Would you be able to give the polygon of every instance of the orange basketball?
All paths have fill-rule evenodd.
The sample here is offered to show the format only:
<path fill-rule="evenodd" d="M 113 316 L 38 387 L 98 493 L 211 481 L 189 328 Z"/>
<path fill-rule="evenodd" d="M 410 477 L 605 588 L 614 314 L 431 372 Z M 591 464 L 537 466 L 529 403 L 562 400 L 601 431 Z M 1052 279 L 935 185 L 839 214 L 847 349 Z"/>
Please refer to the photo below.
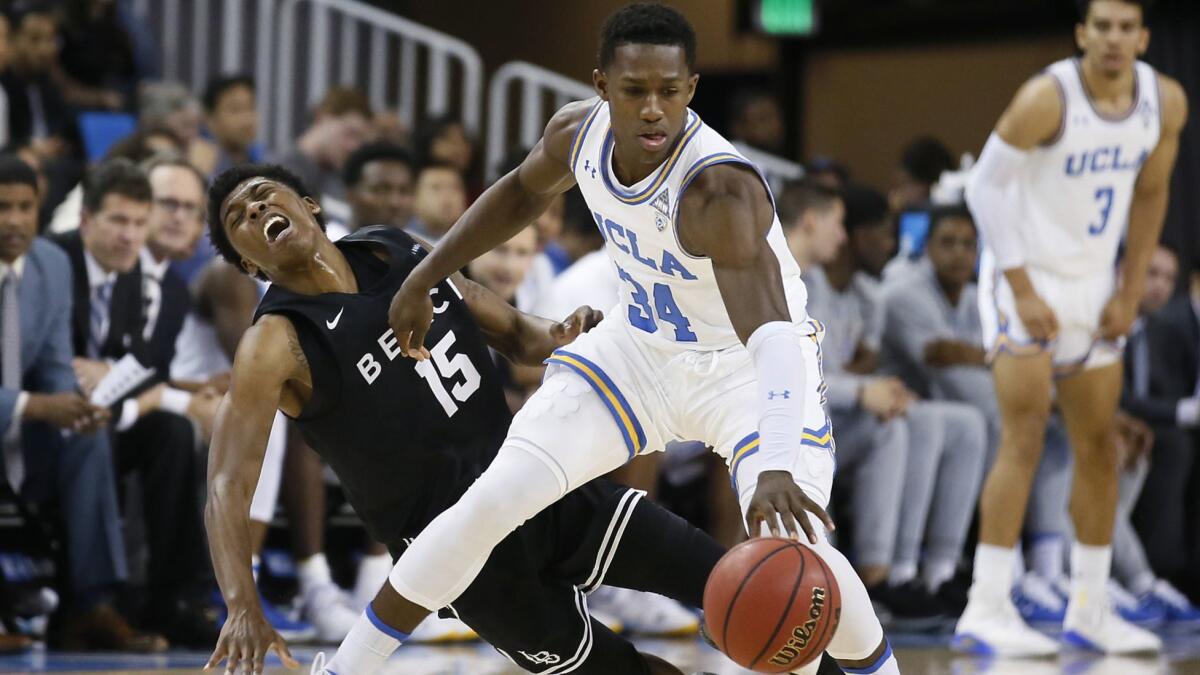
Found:
<path fill-rule="evenodd" d="M 718 563 L 705 586 L 704 603 L 706 628 L 717 647 L 739 665 L 761 673 L 785 673 L 798 669 L 820 657 L 834 634 L 840 619 L 840 592 L 831 569 L 814 551 L 796 541 L 778 538 L 758 538 L 733 547 Z"/>

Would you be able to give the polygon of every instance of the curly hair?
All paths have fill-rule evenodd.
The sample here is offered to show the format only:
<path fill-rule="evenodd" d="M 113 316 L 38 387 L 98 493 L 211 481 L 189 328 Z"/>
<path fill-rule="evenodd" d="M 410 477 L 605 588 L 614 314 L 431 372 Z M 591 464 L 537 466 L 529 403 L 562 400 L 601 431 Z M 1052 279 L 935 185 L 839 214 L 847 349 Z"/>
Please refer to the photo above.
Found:
<path fill-rule="evenodd" d="M 252 178 L 262 177 L 277 182 L 289 188 L 301 198 L 317 199 L 297 175 L 282 166 L 271 164 L 242 164 L 222 172 L 214 180 L 208 192 L 208 225 L 210 240 L 219 253 L 225 260 L 242 271 L 243 258 L 233 245 L 229 238 L 221 221 L 221 208 L 225 200 L 238 185 Z M 323 233 L 326 228 L 324 213 L 320 211 L 314 216 Z M 266 279 L 260 272 L 258 278 Z"/>
<path fill-rule="evenodd" d="M 679 11 L 663 4 L 646 2 L 628 5 L 612 14 L 603 25 L 600 36 L 600 46 L 598 58 L 601 70 L 611 64 L 617 47 L 629 44 L 671 45 L 683 48 L 689 71 L 694 70 L 696 51 L 696 39 L 693 27 Z"/>

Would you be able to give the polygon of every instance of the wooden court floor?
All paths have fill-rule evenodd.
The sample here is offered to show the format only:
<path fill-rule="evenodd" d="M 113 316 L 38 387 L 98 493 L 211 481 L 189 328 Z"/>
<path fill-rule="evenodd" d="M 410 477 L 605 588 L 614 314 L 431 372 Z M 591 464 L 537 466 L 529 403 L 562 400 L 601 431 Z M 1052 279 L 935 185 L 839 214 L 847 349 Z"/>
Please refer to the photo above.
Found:
<path fill-rule="evenodd" d="M 1103 659 L 1077 653 L 1062 655 L 1057 660 L 1035 661 L 990 662 L 959 656 L 927 640 L 896 638 L 898 658 L 903 675 L 1200 675 L 1200 636 L 1169 641 L 1167 654 L 1156 659 L 1116 658 Z M 126 673 L 133 675 L 152 673 L 201 673 L 207 655 L 194 652 L 176 652 L 163 656 L 50 654 L 37 651 L 27 656 L 0 658 L 0 673 Z M 388 663 L 385 675 L 519 675 L 524 673 L 484 644 L 451 647 L 404 646 Z M 688 672 L 704 672 L 719 675 L 749 675 L 747 671 L 732 664 L 720 654 L 697 640 L 638 640 L 640 649 L 659 655 Z M 308 672 L 308 665 L 317 650 L 297 647 L 292 653 L 305 664 L 300 671 L 288 671 L 278 666 L 268 668 L 268 673 Z"/>

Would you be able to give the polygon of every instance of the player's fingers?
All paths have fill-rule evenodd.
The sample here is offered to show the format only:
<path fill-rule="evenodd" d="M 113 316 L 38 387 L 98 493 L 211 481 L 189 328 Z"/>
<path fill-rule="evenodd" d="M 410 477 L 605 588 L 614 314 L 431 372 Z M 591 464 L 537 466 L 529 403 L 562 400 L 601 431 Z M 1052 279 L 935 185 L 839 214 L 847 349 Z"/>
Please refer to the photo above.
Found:
<path fill-rule="evenodd" d="M 299 667 L 299 663 L 291 654 L 286 642 L 276 632 L 276 638 L 270 648 L 275 650 L 286 668 L 295 668 Z"/>
<path fill-rule="evenodd" d="M 234 645 L 230 650 L 227 659 L 225 672 L 231 675 L 236 674 L 239 661 L 240 650 L 238 646 Z"/>
<path fill-rule="evenodd" d="M 225 657 L 225 648 L 222 640 L 219 641 L 210 658 L 204 667 L 205 670 L 210 670 L 219 664 Z"/>
<path fill-rule="evenodd" d="M 747 532 L 752 539 L 761 536 L 763 522 L 765 519 L 762 513 L 756 507 L 752 507 L 747 511 L 746 518 L 746 524 Z"/>
<path fill-rule="evenodd" d="M 791 515 L 803 531 L 806 539 L 809 543 L 816 545 L 818 541 L 816 533 L 808 516 L 808 503 L 803 494 L 798 495 L 790 495 L 791 501 Z"/>
<path fill-rule="evenodd" d="M 797 530 L 796 523 L 797 519 L 790 505 L 786 503 L 786 498 L 780 504 L 776 504 L 776 511 L 789 538 L 796 540 L 800 539 L 799 531 Z"/>
<path fill-rule="evenodd" d="M 805 494 L 802 498 L 806 510 L 818 516 L 818 517 L 829 531 L 835 531 L 836 527 L 832 519 L 829 515 L 826 510 Z"/>

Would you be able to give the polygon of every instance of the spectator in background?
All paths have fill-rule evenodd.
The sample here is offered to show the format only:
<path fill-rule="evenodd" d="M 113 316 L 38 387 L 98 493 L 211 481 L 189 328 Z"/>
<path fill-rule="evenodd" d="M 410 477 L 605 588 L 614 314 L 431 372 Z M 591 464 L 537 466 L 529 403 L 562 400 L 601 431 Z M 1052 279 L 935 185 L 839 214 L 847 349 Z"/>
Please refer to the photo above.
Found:
<path fill-rule="evenodd" d="M 187 160 L 205 175 L 211 175 L 218 159 L 218 150 L 215 144 L 201 136 L 202 114 L 200 103 L 185 86 L 172 82 L 147 82 L 140 87 L 138 95 L 138 127 L 143 130 L 170 133 L 182 148 Z"/>
<path fill-rule="evenodd" d="M 11 28 L 8 16 L 0 11 L 0 74 L 4 73 L 9 66 L 12 54 L 11 47 Z M 0 85 L 0 148 L 8 148 L 10 140 L 9 113 L 9 104 L 6 91 Z M 44 193 L 39 195 L 40 200 L 45 198 Z"/>
<path fill-rule="evenodd" d="M 36 0 L 21 0 L 11 6 L 8 14 L 12 31 L 12 59 L 9 67 L 0 77 L 0 82 L 8 101 L 8 133 L 11 144 L 28 145 L 44 159 L 58 158 L 71 153 L 72 122 L 62 91 L 53 78 L 53 72 L 58 66 L 58 20 L 54 5 Z"/>
<path fill-rule="evenodd" d="M 334 240 L 368 225 L 386 224 L 401 228 L 412 220 L 414 201 L 414 167 L 411 154 L 403 147 L 387 141 L 376 141 L 364 145 L 351 154 L 345 163 L 342 176 L 351 217 L 344 227 L 332 222 L 329 226 L 330 239 Z"/>
<path fill-rule="evenodd" d="M 1151 425 L 1155 435 L 1151 464 L 1134 518 L 1153 567 L 1161 576 L 1196 588 L 1192 573 L 1200 561 L 1195 549 L 1200 543 L 1196 524 L 1188 520 L 1195 517 L 1197 500 L 1191 485 L 1197 472 L 1195 454 L 1200 446 L 1200 392 L 1197 388 L 1197 372 L 1200 367 L 1200 323 L 1196 308 L 1200 306 L 1200 270 L 1191 272 L 1186 292 L 1171 299 L 1179 266 L 1175 252 L 1161 245 L 1152 257 L 1137 320 L 1129 335 L 1125 361 L 1125 385 L 1121 408 Z"/>
<path fill-rule="evenodd" d="M 60 67 L 55 69 L 54 74 L 67 102 L 74 107 L 114 110 L 124 109 L 133 103 L 138 76 L 132 38 L 118 17 L 117 1 L 113 0 L 67 0 L 64 4 L 64 19 L 61 32 Z"/>
<path fill-rule="evenodd" d="M 311 123 L 297 141 L 295 146 L 278 158 L 276 162 L 295 173 L 309 186 L 320 194 L 322 203 L 328 209 L 331 199 L 344 203 L 346 198 L 342 175 L 342 171 L 348 157 L 362 145 L 373 138 L 376 132 L 371 122 L 373 115 L 369 102 L 361 91 L 346 87 L 332 87 L 313 110 Z"/>
<path fill-rule="evenodd" d="M 848 168 L 830 157 L 819 156 L 812 158 L 806 168 L 805 178 L 830 189 L 841 190 L 850 182 L 850 174 Z"/>
<path fill-rule="evenodd" d="M 419 127 L 413 138 L 413 147 L 416 160 L 420 165 L 439 164 L 446 165 L 456 168 L 464 180 L 471 178 L 474 156 L 474 150 L 472 141 L 460 119 L 451 115 L 442 115 L 428 120 Z"/>
<path fill-rule="evenodd" d="M 735 143 L 742 143 L 762 151 L 780 156 L 786 156 L 785 148 L 786 132 L 783 109 L 776 97 L 763 89 L 745 89 L 735 93 L 731 102 L 729 115 L 730 140 Z"/>
<path fill-rule="evenodd" d="M 114 445 L 118 474 L 137 473 L 141 480 L 149 552 L 147 605 L 144 619 L 178 644 L 199 647 L 217 639 L 215 617 L 208 603 L 210 577 L 196 487 L 203 472 L 194 449 L 196 441 L 191 422 L 185 416 L 186 402 L 174 405 L 154 386 L 119 402 L 114 409 Z M 130 354 L 146 365 L 159 365 L 151 344 L 144 338 L 145 310 L 139 256 L 149 234 L 153 191 L 143 172 L 127 160 L 119 159 L 100 164 L 90 172 L 85 183 L 83 215 L 79 230 L 61 235 L 56 240 L 69 256 L 74 280 L 73 320 L 74 370 L 84 392 L 89 394 L 110 370 L 112 361 Z M 159 370 L 151 381 L 163 382 L 169 373 Z"/>
<path fill-rule="evenodd" d="M 238 164 L 261 161 L 264 153 L 256 142 L 259 126 L 254 79 L 247 75 L 229 75 L 215 78 L 207 86 L 202 97 L 207 131 L 218 147 L 219 153 L 213 173 L 218 173 Z"/>
<path fill-rule="evenodd" d="M 893 213 L 900 213 L 911 208 L 929 204 L 932 186 L 938 182 L 943 172 L 956 170 L 957 164 L 950 150 L 937 138 L 930 136 L 921 136 L 910 141 L 902 151 L 900 163 L 895 172 L 894 184 L 888 195 L 888 203 Z"/>
<path fill-rule="evenodd" d="M 68 257 L 54 245 L 37 237 L 37 182 L 34 172 L 13 154 L 0 156 L 0 297 L 0 334 L 15 336 L 15 350 L 5 354 L 0 365 L 0 433 L 4 438 L 3 466 L 9 486 L 27 500 L 38 504 L 57 503 L 61 530 L 65 536 L 67 585 L 57 633 L 50 640 L 53 647 L 77 650 L 161 651 L 167 647 L 162 637 L 135 632 L 111 604 L 113 594 L 128 574 L 116 500 L 111 447 L 107 434 L 95 429 L 108 421 L 108 411 L 94 407 L 77 392 L 78 384 L 71 366 L 71 278 Z M 8 373 L 10 356 L 18 372 Z"/>
<path fill-rule="evenodd" d="M 545 317 L 567 316 L 577 308 L 586 305 L 607 312 L 619 301 L 620 280 L 612 271 L 612 264 L 603 248 L 604 238 L 579 190 L 575 187 L 564 194 L 563 228 L 557 242 L 547 247 L 546 254 L 557 266 L 562 266 L 559 273 L 538 300 L 533 313 Z"/>
<path fill-rule="evenodd" d="M 443 163 L 424 164 L 419 170 L 417 176 L 414 203 L 414 215 L 405 228 L 408 233 L 435 245 L 466 210 L 466 192 L 462 175 L 456 166 Z"/>

